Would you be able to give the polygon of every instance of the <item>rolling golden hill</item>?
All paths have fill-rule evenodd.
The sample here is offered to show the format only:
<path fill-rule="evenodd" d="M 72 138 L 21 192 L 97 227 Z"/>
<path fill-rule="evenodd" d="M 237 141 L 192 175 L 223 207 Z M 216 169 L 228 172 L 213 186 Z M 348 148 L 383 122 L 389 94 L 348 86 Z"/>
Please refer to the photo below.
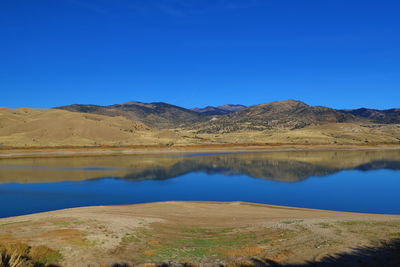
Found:
<path fill-rule="evenodd" d="M 256 105 L 221 115 L 209 115 L 164 103 L 148 103 L 130 102 L 120 105 L 107 106 L 81 105 L 74 105 L 52 109 L 34 109 L 22 108 L 18 109 L 0 108 L 0 148 L 61 147 L 89 146 L 94 147 L 111 146 L 116 147 L 142 145 L 160 145 L 164 146 L 181 145 L 256 144 L 346 145 L 400 144 L 400 124 L 393 119 L 396 114 L 391 112 L 391 121 L 384 120 L 380 123 L 376 118 L 372 119 L 345 111 L 309 105 L 298 101 L 288 100 Z"/>
<path fill-rule="evenodd" d="M 16 109 L 0 108 L 0 146 L 5 147 L 29 147 L 52 146 L 94 146 L 103 145 L 118 146 L 130 144 L 159 144 L 164 142 L 168 142 L 172 139 L 176 138 L 176 134 L 154 129 L 140 122 L 137 122 L 120 116 L 116 117 L 112 117 L 100 115 L 49 109 L 32 109 L 24 108 Z"/>

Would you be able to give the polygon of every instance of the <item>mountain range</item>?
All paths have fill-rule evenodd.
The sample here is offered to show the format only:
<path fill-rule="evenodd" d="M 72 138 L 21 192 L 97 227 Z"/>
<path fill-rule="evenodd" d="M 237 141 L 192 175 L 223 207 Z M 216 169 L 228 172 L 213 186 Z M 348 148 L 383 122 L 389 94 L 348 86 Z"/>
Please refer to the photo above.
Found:
<path fill-rule="evenodd" d="M 346 170 L 353 170 L 366 171 L 383 169 L 400 170 L 400 150 L 359 150 L 349 151 L 338 150 L 334 151 L 315 151 L 311 154 L 307 151 L 287 151 L 260 153 L 241 153 L 206 155 L 197 155 L 166 157 L 161 157 L 157 155 L 143 157 L 129 156 L 116 156 L 59 158 L 55 157 L 49 158 L 2 159 L 2 170 L 0 174 L 0 184 L 13 182 L 24 183 L 41 183 L 61 181 L 71 181 L 99 179 L 107 177 L 134 181 L 160 179 L 168 179 L 196 172 L 204 172 L 210 174 L 239 175 L 243 174 L 251 177 L 290 182 L 300 181 L 312 177 L 321 177 Z M 16 168 L 14 164 L 23 165 L 25 168 Z M 88 168 L 88 166 L 96 166 L 96 168 Z"/>
<path fill-rule="evenodd" d="M 110 116 L 122 116 L 131 119 L 140 121 L 147 124 L 147 125 L 159 128 L 168 128 L 182 126 L 195 123 L 208 121 L 208 116 L 221 115 L 229 114 L 240 110 L 246 108 L 246 106 L 240 105 L 231 105 L 229 104 L 216 107 L 209 106 L 204 108 L 199 108 L 189 109 L 162 102 L 145 103 L 132 101 L 124 103 L 106 106 L 88 105 L 80 105 L 76 104 L 67 106 L 55 107 L 55 109 L 60 109 L 77 112 L 89 113 Z"/>
<path fill-rule="evenodd" d="M 204 108 L 197 108 L 189 109 L 161 102 L 148 103 L 136 102 L 129 102 L 107 106 L 85 105 L 74 105 L 55 107 L 55 109 L 60 109 L 77 112 L 89 113 L 110 116 L 122 116 L 134 120 L 140 121 L 150 126 L 160 128 L 182 127 L 194 129 L 201 128 L 203 132 L 233 131 L 245 129 L 258 130 L 262 130 L 276 128 L 287 128 L 291 129 L 302 128 L 313 124 L 332 123 L 355 122 L 367 122 L 389 124 L 395 124 L 400 123 L 400 109 L 377 110 L 364 108 L 358 109 L 335 109 L 319 106 L 311 106 L 299 101 L 291 100 L 279 101 L 247 107 L 243 105 L 234 104 L 229 104 L 218 106 L 208 106 Z"/>
<path fill-rule="evenodd" d="M 319 106 L 310 106 L 300 101 L 288 100 L 249 106 L 234 104 L 189 109 L 162 102 L 144 103 L 134 101 L 106 106 L 83 104 L 76 104 L 48 109 L 16 109 L 0 108 L 0 147 L 41 146 L 97 146 L 101 145 L 118 146 L 152 144 L 210 144 L 265 143 L 306 144 L 398 144 L 400 140 L 400 109 L 377 110 L 364 108 L 360 109 L 335 109 Z"/>
<path fill-rule="evenodd" d="M 364 108 L 363 108 L 358 109 L 342 110 L 344 112 L 358 117 L 362 117 L 376 123 L 388 123 L 386 124 L 395 123 L 400 123 L 400 109 L 398 108 L 389 109 L 385 110 L 380 110 Z"/>

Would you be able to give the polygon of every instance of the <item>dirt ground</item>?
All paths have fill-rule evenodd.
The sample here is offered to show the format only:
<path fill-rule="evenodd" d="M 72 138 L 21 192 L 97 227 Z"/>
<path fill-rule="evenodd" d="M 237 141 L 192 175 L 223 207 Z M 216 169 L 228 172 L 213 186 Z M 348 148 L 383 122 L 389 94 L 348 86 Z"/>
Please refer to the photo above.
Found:
<path fill-rule="evenodd" d="M 210 153 L 249 152 L 267 152 L 290 151 L 325 151 L 358 150 L 396 150 L 400 149 L 400 145 L 394 144 L 354 144 L 338 145 L 326 144 L 318 145 L 306 144 L 264 143 L 238 143 L 236 144 L 224 144 L 186 145 L 162 146 L 158 145 L 150 146 L 146 145 L 140 146 L 128 146 L 114 147 L 110 146 L 98 147 L 70 147 L 66 146 L 54 147 L 41 147 L 19 148 L 0 148 L 0 159 L 19 158 L 57 157 L 96 156 L 125 155 L 147 155 L 170 154 Z"/>
<path fill-rule="evenodd" d="M 172 264 L 183 263 L 200 264 L 222 264 L 236 266 L 251 265 L 255 262 L 270 264 L 307 264 L 311 262 L 320 262 L 343 253 L 350 255 L 355 249 L 361 253 L 363 248 L 380 247 L 384 243 L 400 238 L 400 215 L 377 215 L 339 212 L 296 208 L 237 202 L 159 202 L 138 205 L 85 207 L 0 219 L 0 244 L 24 243 L 33 247 L 44 246 L 60 253 L 60 257 L 49 257 L 46 263 L 56 263 L 62 266 L 110 266 L 115 263 L 136 265 L 166 262 Z M 362 263 L 358 257 L 356 263 Z M 378 260 L 375 255 L 372 260 Z"/>

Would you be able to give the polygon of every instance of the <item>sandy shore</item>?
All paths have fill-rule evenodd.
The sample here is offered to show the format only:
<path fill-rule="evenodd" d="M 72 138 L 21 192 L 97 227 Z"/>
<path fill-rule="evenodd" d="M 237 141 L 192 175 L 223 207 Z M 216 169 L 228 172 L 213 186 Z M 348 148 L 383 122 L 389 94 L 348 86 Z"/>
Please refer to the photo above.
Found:
<path fill-rule="evenodd" d="M 400 149 L 400 146 L 391 144 L 385 145 L 308 145 L 300 144 L 296 145 L 290 144 L 227 144 L 225 145 L 196 145 L 174 146 L 145 146 L 123 147 L 59 147 L 25 148 L 7 148 L 0 149 L 0 159 L 4 158 L 55 157 L 93 156 L 126 155 L 155 154 L 177 154 L 206 153 L 257 152 L 293 151 L 306 150 L 314 151 L 329 150 L 379 150 Z"/>
<path fill-rule="evenodd" d="M 250 262 L 255 259 L 270 261 L 283 264 L 303 264 L 309 261 L 323 261 L 326 256 L 341 253 L 351 253 L 352 249 L 375 245 L 383 240 L 388 241 L 399 236 L 400 215 L 385 215 L 339 212 L 237 202 L 177 202 L 171 201 L 136 205 L 85 207 L 0 219 L 0 243 L 19 242 L 27 243 L 31 246 L 45 246 L 61 253 L 63 258 L 58 259 L 61 266 L 107 266 L 115 262 L 135 264 L 167 262 L 236 263 Z"/>

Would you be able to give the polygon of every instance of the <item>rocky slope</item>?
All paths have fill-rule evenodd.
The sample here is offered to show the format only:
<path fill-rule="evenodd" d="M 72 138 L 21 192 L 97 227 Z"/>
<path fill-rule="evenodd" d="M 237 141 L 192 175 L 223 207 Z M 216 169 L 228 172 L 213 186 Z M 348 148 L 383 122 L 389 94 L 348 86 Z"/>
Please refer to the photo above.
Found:
<path fill-rule="evenodd" d="M 291 130 L 305 127 L 311 125 L 329 123 L 357 122 L 366 121 L 362 118 L 333 109 L 317 106 L 311 106 L 299 101 L 289 100 L 287 101 L 281 101 L 252 106 L 228 115 L 211 121 L 206 124 L 201 124 L 199 132 L 208 133 L 222 133 L 233 132 L 243 130 L 250 130 L 259 131 L 277 128 L 282 128 Z"/>
<path fill-rule="evenodd" d="M 358 117 L 362 117 L 367 119 L 371 121 L 371 122 L 380 123 L 392 124 L 393 123 L 400 123 L 400 109 L 394 109 L 380 110 L 364 108 L 359 108 L 361 109 L 343 110 L 346 113 L 351 114 Z"/>
<path fill-rule="evenodd" d="M 144 123 L 152 127 L 163 129 L 183 128 L 184 129 L 195 130 L 199 133 L 224 133 L 245 130 L 257 131 L 275 129 L 287 129 L 291 130 L 303 128 L 312 125 L 318 125 L 330 123 L 363 123 L 386 124 L 400 124 L 400 109 L 377 110 L 364 108 L 351 110 L 340 110 L 319 106 L 311 106 L 299 101 L 291 100 L 286 101 L 279 101 L 256 105 L 248 107 L 241 105 L 233 105 L 229 104 L 215 107 L 211 106 L 200 108 L 188 109 L 161 102 L 148 103 L 132 102 L 107 106 L 85 105 L 75 105 L 56 107 L 56 109 L 60 109 L 77 112 L 90 113 L 108 116 L 122 116 L 126 118 Z"/>
<path fill-rule="evenodd" d="M 192 110 L 199 113 L 206 115 L 224 115 L 236 112 L 246 108 L 246 106 L 242 105 L 227 104 L 225 105 L 218 106 L 216 107 L 212 106 L 208 106 L 204 108 L 193 108 Z"/>

